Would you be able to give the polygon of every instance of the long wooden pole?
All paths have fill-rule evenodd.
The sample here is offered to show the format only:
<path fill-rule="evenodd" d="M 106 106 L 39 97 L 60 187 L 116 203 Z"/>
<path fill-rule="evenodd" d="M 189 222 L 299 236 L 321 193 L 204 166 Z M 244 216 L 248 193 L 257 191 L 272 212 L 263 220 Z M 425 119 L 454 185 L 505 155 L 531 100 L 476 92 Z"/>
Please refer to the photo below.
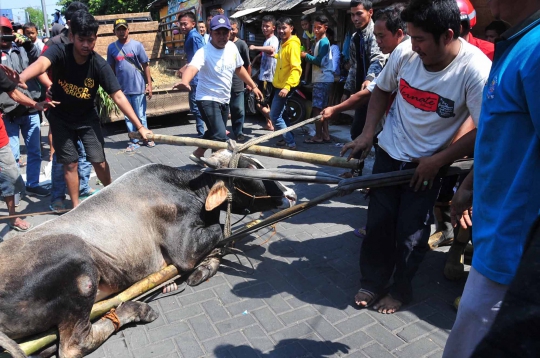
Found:
<path fill-rule="evenodd" d="M 314 164 L 351 169 L 355 169 L 359 167 L 361 161 L 357 159 L 353 159 L 348 162 L 345 158 L 314 153 L 295 151 L 284 149 L 274 148 L 263 146 L 253 145 L 245 150 L 246 153 L 284 159 L 292 160 Z M 148 136 L 148 140 L 159 143 L 183 146 L 191 146 L 212 149 L 212 150 L 227 149 L 227 143 L 188 137 L 182 137 L 166 135 L 155 134 Z M 129 132 L 130 138 L 142 139 L 139 133 L 135 132 Z"/>
<path fill-rule="evenodd" d="M 116 296 L 104 301 L 97 302 L 93 307 L 90 316 L 91 321 L 101 317 L 111 309 L 119 306 L 122 302 L 126 302 L 133 299 L 178 275 L 178 269 L 172 265 L 169 265 L 158 272 L 150 275 L 142 280 L 134 284 L 130 287 Z M 32 354 L 54 343 L 58 338 L 58 333 L 55 329 L 33 337 L 32 340 L 20 344 L 21 349 L 28 355 Z M 12 356 L 7 353 L 0 353 L 0 358 L 9 358 Z"/>

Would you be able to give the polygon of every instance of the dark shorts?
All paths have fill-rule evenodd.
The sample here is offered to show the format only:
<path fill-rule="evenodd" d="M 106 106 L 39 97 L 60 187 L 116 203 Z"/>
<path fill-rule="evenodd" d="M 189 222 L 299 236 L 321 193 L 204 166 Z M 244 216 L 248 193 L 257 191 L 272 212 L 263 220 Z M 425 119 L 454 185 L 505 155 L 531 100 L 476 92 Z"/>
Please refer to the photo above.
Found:
<path fill-rule="evenodd" d="M 104 138 L 101 131 L 99 120 L 96 115 L 95 119 L 72 123 L 61 120 L 50 113 L 48 117 L 50 123 L 50 127 L 53 138 L 53 144 L 58 163 L 67 164 L 78 162 L 79 156 L 76 144 L 79 139 L 82 141 L 86 154 L 87 160 L 92 163 L 100 163 L 105 162 L 104 143 Z"/>

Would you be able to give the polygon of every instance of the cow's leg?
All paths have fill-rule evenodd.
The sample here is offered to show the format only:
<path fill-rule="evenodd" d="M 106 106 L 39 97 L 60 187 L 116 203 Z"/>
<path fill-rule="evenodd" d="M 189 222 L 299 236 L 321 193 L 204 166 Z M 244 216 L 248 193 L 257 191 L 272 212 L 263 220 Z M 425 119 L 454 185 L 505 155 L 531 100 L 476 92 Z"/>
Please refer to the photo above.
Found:
<path fill-rule="evenodd" d="M 215 224 L 204 227 L 199 226 L 191 227 L 183 232 L 178 233 L 180 236 L 185 237 L 197 238 L 197 240 L 190 240 L 187 245 L 179 248 L 175 247 L 175 249 L 167 251 L 168 256 L 172 264 L 176 266 L 181 272 L 188 272 L 193 271 L 188 278 L 186 283 L 191 286 L 197 285 L 211 277 L 217 272 L 220 262 L 222 256 L 219 250 L 215 248 L 219 241 L 223 239 L 223 233 L 219 221 L 219 212 L 214 219 Z M 169 284 L 163 290 L 164 294 L 170 292 L 177 288 L 175 284 Z"/>
<path fill-rule="evenodd" d="M 199 284 L 213 276 L 217 273 L 221 260 L 223 256 L 223 250 L 219 248 L 215 248 L 207 257 L 202 260 L 190 275 L 186 281 L 189 286 L 195 286 Z"/>
<path fill-rule="evenodd" d="M 114 319 L 102 319 L 92 324 L 87 317 L 74 322 L 65 322 L 59 326 L 60 341 L 59 354 L 59 358 L 77 358 L 85 356 L 95 350 L 119 328 L 130 323 L 146 323 L 151 322 L 157 319 L 158 315 L 150 306 L 144 303 L 136 302 L 126 302 L 117 308 L 115 313 L 118 320 Z"/>

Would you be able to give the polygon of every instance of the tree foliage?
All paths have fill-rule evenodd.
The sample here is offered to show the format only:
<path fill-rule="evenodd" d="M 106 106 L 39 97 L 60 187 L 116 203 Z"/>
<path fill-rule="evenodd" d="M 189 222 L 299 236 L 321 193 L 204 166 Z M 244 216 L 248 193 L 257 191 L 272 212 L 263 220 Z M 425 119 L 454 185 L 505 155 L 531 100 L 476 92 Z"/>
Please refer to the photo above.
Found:
<path fill-rule="evenodd" d="M 44 19 L 42 10 L 37 8 L 28 7 L 25 9 L 29 16 L 30 22 L 36 24 L 38 30 L 39 29 L 43 29 L 44 27 Z"/>
<path fill-rule="evenodd" d="M 79 0 L 88 6 L 89 10 L 92 15 L 102 15 L 126 13 L 130 13 L 145 12 L 149 11 L 147 6 L 154 0 Z M 62 7 L 62 13 L 64 13 L 66 9 L 73 0 L 60 0 L 57 4 Z"/>

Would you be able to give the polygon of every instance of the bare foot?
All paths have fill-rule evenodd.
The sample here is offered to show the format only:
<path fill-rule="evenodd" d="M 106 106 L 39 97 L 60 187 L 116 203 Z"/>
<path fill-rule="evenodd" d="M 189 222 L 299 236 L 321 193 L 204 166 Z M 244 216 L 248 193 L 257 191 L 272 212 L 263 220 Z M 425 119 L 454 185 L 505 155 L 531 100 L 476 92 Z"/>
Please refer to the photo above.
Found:
<path fill-rule="evenodd" d="M 178 289 L 178 287 L 176 283 L 174 282 L 171 283 L 163 287 L 162 293 L 164 294 L 172 292 Z"/>
<path fill-rule="evenodd" d="M 267 119 L 266 124 L 266 126 L 262 128 L 270 131 L 274 131 L 274 129 L 272 121 Z"/>
<path fill-rule="evenodd" d="M 378 311 L 379 313 L 388 314 L 392 314 L 399 310 L 403 303 L 395 299 L 389 294 L 388 294 L 380 300 L 374 305 L 374 309 Z"/>
<path fill-rule="evenodd" d="M 377 295 L 366 290 L 361 289 L 355 296 L 355 302 L 359 307 L 364 308 L 368 307 L 369 306 L 376 300 L 377 296 Z"/>

